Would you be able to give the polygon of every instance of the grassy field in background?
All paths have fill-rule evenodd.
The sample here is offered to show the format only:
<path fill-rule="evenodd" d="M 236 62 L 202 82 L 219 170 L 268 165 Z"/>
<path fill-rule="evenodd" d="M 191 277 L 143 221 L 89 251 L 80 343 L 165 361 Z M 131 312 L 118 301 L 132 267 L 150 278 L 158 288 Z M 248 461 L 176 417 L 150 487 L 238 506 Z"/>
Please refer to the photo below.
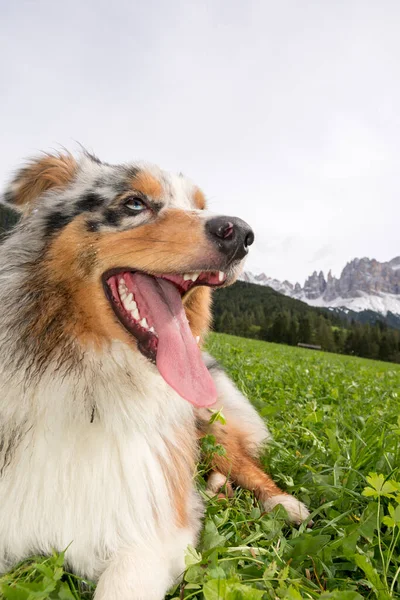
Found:
<path fill-rule="evenodd" d="M 276 345 L 213 333 L 209 340 L 209 350 L 222 364 L 268 422 L 274 441 L 262 461 L 280 486 L 306 503 L 312 511 L 313 529 L 291 527 L 285 523 L 283 508 L 277 507 L 272 514 L 262 514 L 251 493 L 239 489 L 232 500 L 209 500 L 203 535 L 198 548 L 189 550 L 183 584 L 167 597 L 176 600 L 249 600 L 318 598 L 343 600 L 400 598 L 400 366 Z M 15 600 L 44 600 L 48 598 L 63 600 L 87 600 L 92 597 L 93 586 L 86 588 L 62 571 L 62 555 L 26 563 L 0 580 L 3 597 Z M 204 450 L 209 454 L 220 449 L 208 438 Z M 200 486 L 205 467 L 203 463 L 199 470 Z"/>

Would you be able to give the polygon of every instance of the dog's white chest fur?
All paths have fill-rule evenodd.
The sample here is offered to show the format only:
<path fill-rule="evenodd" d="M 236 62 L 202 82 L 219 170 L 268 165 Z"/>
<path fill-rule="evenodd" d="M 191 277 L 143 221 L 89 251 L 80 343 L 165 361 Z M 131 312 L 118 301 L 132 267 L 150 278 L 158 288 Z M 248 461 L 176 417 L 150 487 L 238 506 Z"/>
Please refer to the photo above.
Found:
<path fill-rule="evenodd" d="M 32 398 L 25 396 L 20 404 L 21 412 L 20 426 L 24 431 L 12 457 L 12 469 L 6 469 L 0 483 L 1 522 L 0 527 L 0 557 L 3 568 L 34 553 L 68 549 L 67 556 L 70 567 L 87 578 L 97 578 L 114 555 L 125 548 L 137 548 L 140 554 L 153 552 L 171 562 L 171 580 L 180 573 L 185 546 L 194 542 L 199 526 L 199 502 L 190 481 L 187 502 L 191 521 L 186 527 L 178 526 L 174 502 L 168 477 L 175 472 L 171 464 L 171 448 L 182 453 L 177 433 L 193 425 L 192 409 L 188 403 L 178 397 L 146 364 L 145 376 L 132 387 L 128 368 L 131 358 L 124 353 L 124 349 L 117 346 L 99 371 L 94 364 L 73 387 L 69 378 L 43 380 Z"/>

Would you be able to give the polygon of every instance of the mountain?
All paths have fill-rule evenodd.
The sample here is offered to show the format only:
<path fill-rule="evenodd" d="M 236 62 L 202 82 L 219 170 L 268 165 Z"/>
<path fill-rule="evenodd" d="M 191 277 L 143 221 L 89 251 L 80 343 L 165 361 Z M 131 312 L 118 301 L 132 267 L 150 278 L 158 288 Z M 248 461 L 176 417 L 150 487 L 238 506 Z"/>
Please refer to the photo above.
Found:
<path fill-rule="evenodd" d="M 326 279 L 323 272 L 316 271 L 306 279 L 303 288 L 298 282 L 294 285 L 288 281 L 281 282 L 268 277 L 263 273 L 259 275 L 254 275 L 249 272 L 244 272 L 241 279 L 249 283 L 268 286 L 281 293 L 304 302 L 312 306 L 331 308 L 346 312 L 362 313 L 366 311 L 379 314 L 390 319 L 398 320 L 400 325 L 400 255 L 387 262 L 380 262 L 374 259 L 364 258 L 357 258 L 346 264 L 339 278 L 334 277 L 330 271 Z"/>
<path fill-rule="evenodd" d="M 281 293 L 287 296 L 293 296 L 294 288 L 293 284 L 286 280 L 282 282 L 276 279 L 268 277 L 263 272 L 259 275 L 254 275 L 250 272 L 244 272 L 240 278 L 241 280 L 245 282 L 254 284 L 263 285 L 270 287 L 276 291 Z"/>

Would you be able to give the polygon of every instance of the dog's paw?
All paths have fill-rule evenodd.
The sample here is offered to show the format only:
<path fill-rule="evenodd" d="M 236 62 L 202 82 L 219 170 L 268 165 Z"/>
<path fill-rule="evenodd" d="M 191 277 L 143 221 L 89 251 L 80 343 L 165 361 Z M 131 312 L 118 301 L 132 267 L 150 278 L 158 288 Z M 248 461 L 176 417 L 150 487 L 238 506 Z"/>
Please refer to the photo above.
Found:
<path fill-rule="evenodd" d="M 309 511 L 303 503 L 292 496 L 288 494 L 279 494 L 269 498 L 263 502 L 264 511 L 269 512 L 276 506 L 280 504 L 284 507 L 288 515 L 290 522 L 298 525 L 307 519 L 310 515 Z M 308 525 L 312 526 L 313 523 L 310 519 Z"/>
<path fill-rule="evenodd" d="M 213 497 L 217 494 L 219 498 L 233 497 L 233 490 L 232 486 L 229 481 L 225 475 L 218 471 L 213 471 L 208 478 L 207 482 L 206 493 L 209 497 Z"/>

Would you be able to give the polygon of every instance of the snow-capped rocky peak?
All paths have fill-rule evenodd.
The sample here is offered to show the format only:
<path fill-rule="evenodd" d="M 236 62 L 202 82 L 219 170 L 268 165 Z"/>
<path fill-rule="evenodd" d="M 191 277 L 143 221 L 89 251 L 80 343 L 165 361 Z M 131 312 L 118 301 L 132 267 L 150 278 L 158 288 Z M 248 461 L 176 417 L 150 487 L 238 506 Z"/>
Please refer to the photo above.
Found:
<path fill-rule="evenodd" d="M 400 256 L 393 259 L 388 263 L 392 269 L 393 270 L 399 270 L 400 268 Z"/>
<path fill-rule="evenodd" d="M 263 273 L 256 275 L 248 271 L 245 271 L 240 278 L 241 280 L 249 283 L 253 283 L 263 285 L 270 287 L 279 292 L 285 295 L 292 295 L 294 292 L 295 286 L 286 280 L 282 282 L 276 279 L 267 276 Z"/>
<path fill-rule="evenodd" d="M 334 277 L 330 270 L 326 279 L 322 271 L 314 273 L 307 278 L 303 287 L 298 282 L 294 285 L 288 281 L 281 282 L 264 274 L 257 275 L 247 272 L 242 275 L 242 280 L 271 287 L 276 291 L 303 301 L 314 306 L 337 307 L 345 307 L 358 312 L 364 310 L 372 310 L 385 315 L 389 312 L 400 315 L 400 255 L 387 262 L 380 262 L 374 259 L 364 258 L 357 258 L 346 264 L 339 278 Z"/>

